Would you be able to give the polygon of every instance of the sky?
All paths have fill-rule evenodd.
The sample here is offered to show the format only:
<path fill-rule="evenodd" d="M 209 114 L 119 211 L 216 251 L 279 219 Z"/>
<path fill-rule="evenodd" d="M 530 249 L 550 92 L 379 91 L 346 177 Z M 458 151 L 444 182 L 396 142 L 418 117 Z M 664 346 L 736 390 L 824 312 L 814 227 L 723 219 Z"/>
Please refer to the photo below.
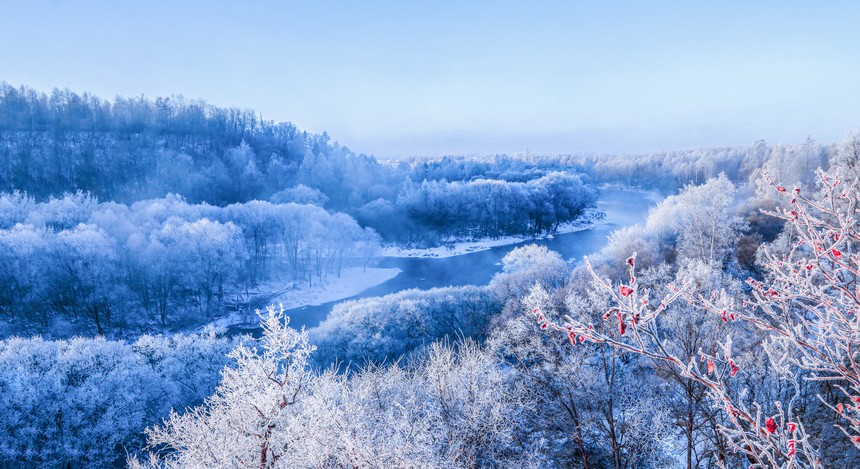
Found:
<path fill-rule="evenodd" d="M 294 122 L 300 129 L 327 134 L 353 150 L 387 158 L 447 154 L 632 152 L 748 144 L 760 138 L 770 143 L 802 141 L 808 136 L 823 142 L 838 141 L 860 124 L 860 2 L 850 1 L 521 1 L 138 1 L 0 0 L 0 81 L 48 92 L 55 87 L 88 92 L 110 99 L 116 96 L 183 96 L 221 106 L 253 109 L 269 120 Z"/>

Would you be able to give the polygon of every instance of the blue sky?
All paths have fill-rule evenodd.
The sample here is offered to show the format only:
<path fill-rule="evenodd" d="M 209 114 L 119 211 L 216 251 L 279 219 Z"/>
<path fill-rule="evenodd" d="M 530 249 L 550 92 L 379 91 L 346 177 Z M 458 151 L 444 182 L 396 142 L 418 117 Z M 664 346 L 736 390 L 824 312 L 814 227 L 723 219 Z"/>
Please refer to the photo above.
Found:
<path fill-rule="evenodd" d="M 45 91 L 57 87 L 92 92 L 103 97 L 183 95 L 221 105 L 256 109 L 267 119 L 290 121 L 311 132 L 328 131 L 333 138 L 355 150 L 387 158 L 418 154 L 519 152 L 638 151 L 749 143 L 761 137 L 769 142 L 802 141 L 807 135 L 824 142 L 840 140 L 848 130 L 860 127 L 860 2 L 665 1 L 661 2 L 564 1 L 558 2 L 376 1 L 270 1 L 0 1 L 0 80 Z"/>

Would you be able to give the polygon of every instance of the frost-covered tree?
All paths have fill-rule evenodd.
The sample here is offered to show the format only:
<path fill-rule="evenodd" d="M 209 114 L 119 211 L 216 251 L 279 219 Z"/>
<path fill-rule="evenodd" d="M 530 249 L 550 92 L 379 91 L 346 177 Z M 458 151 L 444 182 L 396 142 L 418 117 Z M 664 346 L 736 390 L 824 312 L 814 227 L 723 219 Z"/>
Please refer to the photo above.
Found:
<path fill-rule="evenodd" d="M 309 331 L 314 342 L 319 348 L 319 359 L 324 367 L 336 359 L 353 367 L 362 365 L 368 361 L 380 363 L 389 360 L 395 360 L 404 355 L 420 349 L 443 337 L 467 337 L 480 338 L 484 336 L 489 322 L 502 308 L 502 303 L 486 287 L 464 286 L 422 290 L 407 290 L 393 294 L 342 302 L 334 306 L 328 317 L 318 326 Z"/>
<path fill-rule="evenodd" d="M 248 260 L 248 281 L 252 286 L 260 280 L 268 276 L 268 269 L 271 262 L 273 245 L 280 227 L 278 214 L 274 205 L 268 202 L 254 200 L 244 204 L 234 204 L 225 208 L 225 217 L 241 228 L 246 244 L 246 248 L 249 255 Z"/>
<path fill-rule="evenodd" d="M 761 168 L 761 172 L 769 174 L 776 181 L 787 186 L 804 185 L 810 185 L 815 183 L 815 173 L 816 169 L 824 166 L 827 161 L 827 155 L 824 148 L 807 136 L 806 142 L 799 144 L 779 144 L 774 146 Z M 773 195 L 767 186 L 759 184 L 758 189 L 759 195 L 765 198 L 772 199 Z M 763 181 L 759 176 L 758 181 Z"/>
<path fill-rule="evenodd" d="M 563 286 L 568 274 L 568 266 L 559 254 L 545 247 L 533 244 L 513 249 L 502 260 L 502 272 L 494 276 L 488 287 L 502 298 L 514 298 L 524 296 L 535 283 L 542 285 L 546 288 L 553 288 Z"/>
<path fill-rule="evenodd" d="M 28 213 L 27 222 L 36 226 L 47 226 L 58 231 L 73 228 L 82 223 L 87 223 L 91 215 L 98 207 L 98 200 L 90 194 L 78 191 L 64 194 L 62 198 L 51 198 L 43 203 L 37 205 Z"/>
<path fill-rule="evenodd" d="M 144 336 L 132 343 L 94 338 L 51 341 L 38 338 L 12 338 L 0 340 L 0 436 L 0 465 L 14 467 L 56 467 L 73 466 L 108 467 L 121 463 L 127 455 L 139 452 L 144 444 L 142 430 L 169 414 L 171 407 L 180 408 L 197 403 L 211 393 L 217 381 L 217 373 L 226 363 L 225 354 L 236 345 L 236 341 L 217 337 L 212 330 L 199 334 L 166 337 Z"/>
<path fill-rule="evenodd" d="M 304 411 L 296 426 L 306 430 L 299 445 L 305 455 L 301 462 L 293 462 L 293 466 L 418 467 L 492 467 L 519 465 L 530 456 L 519 446 L 527 433 L 522 415 L 532 408 L 522 388 L 512 385 L 492 355 L 470 341 L 457 344 L 435 343 L 421 361 L 407 367 L 398 363 L 386 366 L 372 365 L 344 376 L 327 372 L 314 382 L 313 390 L 304 402 Z"/>
<path fill-rule="evenodd" d="M 4 193 L 0 194 L 0 229 L 8 229 L 20 223 L 24 223 L 27 217 L 33 210 L 36 203 L 34 199 L 26 194 L 16 190 L 10 193 Z"/>
<path fill-rule="evenodd" d="M 855 130 L 850 132 L 845 140 L 838 145 L 836 151 L 831 153 L 829 163 L 831 172 L 836 176 L 848 180 L 860 179 L 860 130 Z"/>
<path fill-rule="evenodd" d="M 302 184 L 292 187 L 284 189 L 272 195 L 269 200 L 273 203 L 280 204 L 292 203 L 313 205 L 323 207 L 328 200 L 327 196 L 319 190 L 311 188 Z"/>
<path fill-rule="evenodd" d="M 424 359 L 412 365 L 369 366 L 354 373 L 338 374 L 330 370 L 319 375 L 308 370 L 307 359 L 312 350 L 305 333 L 290 329 L 282 312 L 270 307 L 264 323 L 264 334 L 259 347 L 241 346 L 230 354 L 235 363 L 223 370 L 221 383 L 205 404 L 182 413 L 175 412 L 162 424 L 146 431 L 152 452 L 146 460 L 131 459 L 131 467 L 388 467 L 489 467 L 534 465 L 541 457 L 521 446 L 527 435 L 522 416 L 532 408 L 523 388 L 511 382 L 492 355 L 470 340 L 456 345 L 437 343 L 430 347 Z"/>
<path fill-rule="evenodd" d="M 47 314 L 37 306 L 45 297 L 47 283 L 44 277 L 44 265 L 49 262 L 48 247 L 51 243 L 45 229 L 38 229 L 30 225 L 23 225 L 19 223 L 8 229 L 0 230 L 0 284 L 5 285 L 0 291 L 0 310 L 11 318 L 32 317 L 43 323 L 47 322 Z"/>
<path fill-rule="evenodd" d="M 306 333 L 295 331 L 283 323 L 286 319 L 283 314 L 270 307 L 268 316 L 261 322 L 264 332 L 260 348 L 241 345 L 229 354 L 236 366 L 223 369 L 221 382 L 212 396 L 207 399 L 204 405 L 190 409 L 181 414 L 173 410 L 163 425 L 148 429 L 147 436 L 151 446 L 164 450 L 163 464 L 172 467 L 272 466 L 282 459 L 289 460 L 297 449 L 293 442 L 302 438 L 301 433 L 295 428 L 290 431 L 289 423 L 291 415 L 299 412 L 299 399 L 305 395 L 312 377 L 307 367 L 307 359 L 313 348 L 308 342 Z"/>
<path fill-rule="evenodd" d="M 583 348 L 571 350 L 567 338 L 554 333 L 535 334 L 533 324 L 525 316 L 517 316 L 494 329 L 487 346 L 496 352 L 504 365 L 515 371 L 510 377 L 528 390 L 528 394 L 534 401 L 535 411 L 524 415 L 525 425 L 536 438 L 523 443 L 540 445 L 552 465 L 567 467 L 609 467 L 618 468 L 668 464 L 667 453 L 673 449 L 671 423 L 666 400 L 656 393 L 643 393 L 643 387 L 659 385 L 658 380 L 647 372 L 647 367 L 609 347 L 604 347 L 590 355 Z M 564 301 L 541 289 L 539 296 L 532 298 L 549 310 L 548 305 Z M 584 304 L 597 298 L 578 298 Z"/>
<path fill-rule="evenodd" d="M 669 197 L 656 206 L 649 215 L 646 228 L 661 238 L 669 238 L 676 241 L 679 256 L 711 262 L 721 262 L 731 253 L 744 226 L 742 221 L 735 213 L 735 187 L 723 174 L 698 186 L 686 185 L 678 195 Z"/>
<path fill-rule="evenodd" d="M 635 274 L 635 256 L 628 259 L 629 279 L 617 285 L 595 274 L 595 283 L 613 299 L 602 319 L 616 324 L 616 333 L 604 333 L 592 323 L 570 316 L 557 322 L 544 314 L 539 303 L 532 302 L 532 309 L 543 329 L 563 331 L 573 344 L 588 342 L 604 344 L 656 360 L 673 368 L 682 377 L 700 384 L 723 413 L 717 428 L 727 441 L 727 447 L 763 467 L 822 467 L 816 440 L 803 419 L 802 382 L 823 383 L 839 391 L 832 399 L 820 393 L 819 398 L 833 413 L 834 423 L 854 445 L 860 447 L 860 420 L 856 416 L 856 401 L 860 401 L 856 351 L 858 304 L 855 290 L 860 262 L 856 257 L 858 207 L 856 181 L 844 181 L 826 173 L 819 173 L 820 191 L 788 189 L 766 177 L 766 181 L 786 202 L 786 208 L 771 214 L 787 221 L 789 243 L 781 250 L 764 254 L 766 275 L 763 280 L 747 279 L 749 295 L 714 287 L 689 275 L 675 283 L 668 283 L 668 295 L 652 299 Z M 698 359 L 673 349 L 681 338 L 665 332 L 663 325 L 678 313 L 673 303 L 683 296 L 692 307 L 712 314 L 730 331 L 736 320 L 764 332 L 766 339 L 757 344 L 770 357 L 770 381 L 791 383 L 796 391 L 785 400 L 767 400 L 775 395 L 769 391 L 751 397 L 749 387 L 735 384 L 742 379 L 745 362 L 735 355 L 732 336 L 727 336 L 715 350 L 702 347 L 697 350 Z M 857 461 L 856 453 L 847 460 Z"/>
<path fill-rule="evenodd" d="M 209 315 L 213 315 L 217 304 L 216 300 L 223 300 L 225 289 L 236 277 L 248 255 L 240 230 L 231 221 L 224 224 L 204 218 L 193 222 L 187 222 L 176 220 L 167 224 L 163 229 L 163 237 L 173 245 L 178 256 L 174 261 L 183 265 L 181 281 L 196 292 L 202 310 Z"/>
<path fill-rule="evenodd" d="M 117 282 L 120 272 L 117 260 L 116 243 L 101 230 L 92 225 L 81 224 L 74 228 L 62 231 L 56 235 L 50 253 L 52 269 L 47 280 L 51 282 L 48 297 L 52 307 L 59 311 L 66 311 L 76 315 L 80 314 L 90 319 L 99 335 L 103 335 L 106 327 L 111 323 L 117 302 L 125 293 L 122 285 Z"/>

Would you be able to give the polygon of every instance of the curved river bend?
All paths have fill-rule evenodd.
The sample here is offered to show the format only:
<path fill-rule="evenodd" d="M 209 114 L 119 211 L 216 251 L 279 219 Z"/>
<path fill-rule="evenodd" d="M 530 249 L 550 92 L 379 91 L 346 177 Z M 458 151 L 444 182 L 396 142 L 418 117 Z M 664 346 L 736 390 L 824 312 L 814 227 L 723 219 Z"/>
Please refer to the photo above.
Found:
<path fill-rule="evenodd" d="M 584 256 L 599 250 L 606 244 L 608 235 L 614 230 L 643 222 L 650 207 L 654 206 L 661 198 L 657 193 L 622 189 L 603 189 L 597 204 L 598 208 L 606 214 L 605 220 L 589 229 L 566 234 L 556 235 L 552 238 L 532 240 L 448 258 L 400 258 L 388 257 L 380 259 L 379 266 L 399 268 L 402 272 L 394 278 L 352 297 L 316 306 L 299 307 L 287 311 L 292 327 L 314 327 L 327 317 L 335 304 L 343 301 L 389 294 L 412 288 L 427 289 L 448 286 L 473 285 L 486 285 L 495 273 L 500 272 L 502 258 L 517 246 L 534 243 L 558 252 L 570 263 L 577 263 Z M 232 326 L 229 332 L 261 334 L 259 327 L 251 329 Z"/>

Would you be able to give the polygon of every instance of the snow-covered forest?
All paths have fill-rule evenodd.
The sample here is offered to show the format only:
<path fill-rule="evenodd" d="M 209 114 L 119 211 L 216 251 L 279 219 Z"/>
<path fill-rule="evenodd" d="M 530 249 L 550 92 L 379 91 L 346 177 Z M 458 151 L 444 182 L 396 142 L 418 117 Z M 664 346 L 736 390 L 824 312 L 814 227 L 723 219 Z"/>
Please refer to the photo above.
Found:
<path fill-rule="evenodd" d="M 860 173 L 860 136 L 832 143 L 765 144 L 632 155 L 532 155 L 428 158 L 393 163 L 354 153 L 327 137 L 257 118 L 255 112 L 221 108 L 180 98 L 107 100 L 60 90 L 46 93 L 0 85 L 0 375 L 0 462 L 23 466 L 246 467 L 748 467 L 852 467 L 860 463 L 858 332 L 857 178 Z M 338 303 L 319 325 L 306 331 L 291 328 L 287 315 L 274 304 L 261 312 L 262 335 L 257 339 L 208 325 L 233 310 L 252 307 L 247 292 L 274 285 L 327 287 L 347 268 L 373 269 L 384 247 L 425 248 L 451 242 L 551 235 L 598 205 L 601 187 L 643 188 L 666 195 L 639 224 L 619 228 L 586 262 L 570 261 L 543 246 L 524 244 L 508 250 L 490 283 L 400 292 Z"/>

